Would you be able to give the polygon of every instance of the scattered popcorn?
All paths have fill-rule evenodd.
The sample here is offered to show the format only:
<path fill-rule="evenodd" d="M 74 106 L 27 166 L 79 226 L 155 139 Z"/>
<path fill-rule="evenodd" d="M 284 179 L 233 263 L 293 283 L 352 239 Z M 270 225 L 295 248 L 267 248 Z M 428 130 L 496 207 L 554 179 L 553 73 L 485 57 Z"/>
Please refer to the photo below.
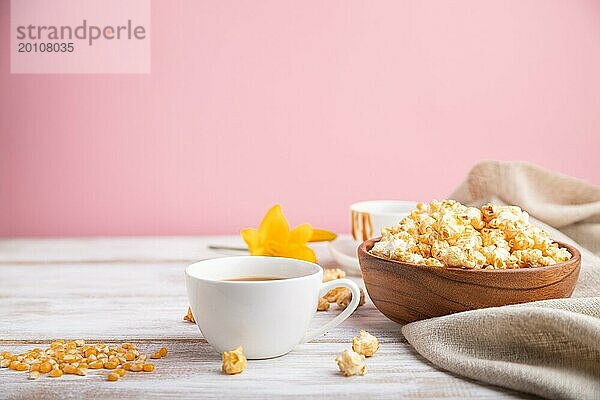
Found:
<path fill-rule="evenodd" d="M 187 313 L 183 318 L 184 321 L 189 321 L 187 322 L 195 323 L 195 321 L 194 317 L 192 313 L 191 307 L 188 307 L 188 309 Z"/>
<path fill-rule="evenodd" d="M 336 362 L 339 368 L 341 373 L 345 376 L 360 375 L 365 375 L 366 371 L 365 357 L 363 355 L 359 354 L 352 350 L 345 350 L 342 354 L 336 358 Z"/>
<path fill-rule="evenodd" d="M 134 344 L 124 343 L 120 345 L 90 344 L 81 339 L 72 341 L 54 340 L 47 349 L 36 348 L 14 355 L 8 352 L 0 353 L 0 366 L 9 368 L 18 371 L 28 372 L 28 379 L 38 379 L 41 374 L 47 374 L 51 377 L 58 378 L 65 374 L 84 376 L 88 374 L 88 369 L 109 369 L 123 377 L 125 370 L 153 372 L 154 365 L 145 363 L 147 356 L 139 352 Z M 158 352 L 166 356 L 167 350 L 163 347 Z"/>
<path fill-rule="evenodd" d="M 336 302 L 339 308 L 344 309 L 349 305 L 352 299 L 352 292 L 347 288 L 341 288 L 344 290 L 339 291 L 336 298 Z M 365 304 L 365 296 L 361 287 L 360 290 L 360 297 L 358 306 L 361 306 Z"/>
<path fill-rule="evenodd" d="M 324 298 L 319 298 L 317 309 L 317 311 L 324 311 L 328 310 L 330 305 L 328 301 Z"/>
<path fill-rule="evenodd" d="M 222 369 L 224 373 L 229 374 L 237 374 L 242 372 L 245 368 L 247 364 L 247 360 L 243 352 L 242 346 L 240 346 L 235 349 L 231 351 L 222 353 Z"/>
<path fill-rule="evenodd" d="M 323 298 L 330 303 L 333 303 L 337 301 L 337 299 L 341 292 L 348 289 L 344 287 L 337 287 L 327 292 Z"/>
<path fill-rule="evenodd" d="M 327 282 L 332 280 L 344 278 L 346 275 L 345 271 L 342 270 L 338 268 L 332 269 L 327 268 L 329 269 L 324 269 L 323 278 L 323 282 Z"/>
<path fill-rule="evenodd" d="M 395 226 L 382 229 L 382 239 L 374 245 L 370 252 L 375 255 L 395 260 L 417 264 L 444 267 L 455 267 L 473 269 L 505 269 L 546 266 L 563 262 L 571 258 L 570 252 L 553 241 L 545 230 L 530 224 L 528 213 L 515 206 L 503 206 L 488 204 L 479 209 L 465 206 L 453 200 L 432 201 L 428 204 L 419 203 L 415 209 Z"/>
<path fill-rule="evenodd" d="M 352 349 L 357 353 L 362 355 L 366 357 L 371 357 L 376 353 L 379 348 L 379 343 L 377 338 L 364 330 L 359 331 L 360 336 L 354 337 L 352 343 Z"/>

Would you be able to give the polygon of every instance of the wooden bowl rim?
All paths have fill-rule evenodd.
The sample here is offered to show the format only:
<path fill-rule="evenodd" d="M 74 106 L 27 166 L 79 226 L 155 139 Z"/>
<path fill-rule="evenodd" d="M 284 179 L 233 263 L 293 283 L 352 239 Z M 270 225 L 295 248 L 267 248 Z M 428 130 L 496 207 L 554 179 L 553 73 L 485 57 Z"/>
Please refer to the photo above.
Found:
<path fill-rule="evenodd" d="M 581 259 L 581 254 L 575 247 L 563 242 L 552 241 L 562 247 L 566 248 L 571 254 L 572 258 L 566 261 L 548 266 L 540 267 L 517 268 L 511 269 L 474 269 L 451 267 L 441 267 L 418 264 L 394 260 L 371 254 L 367 249 L 367 247 L 372 248 L 375 243 L 381 240 L 381 237 L 378 237 L 364 241 L 359 247 L 358 251 L 376 259 L 393 263 L 405 266 L 412 267 L 428 271 L 438 271 L 442 270 L 453 271 L 460 271 L 466 273 L 531 273 L 548 270 L 560 267 L 571 266 L 575 266 L 579 264 Z"/>

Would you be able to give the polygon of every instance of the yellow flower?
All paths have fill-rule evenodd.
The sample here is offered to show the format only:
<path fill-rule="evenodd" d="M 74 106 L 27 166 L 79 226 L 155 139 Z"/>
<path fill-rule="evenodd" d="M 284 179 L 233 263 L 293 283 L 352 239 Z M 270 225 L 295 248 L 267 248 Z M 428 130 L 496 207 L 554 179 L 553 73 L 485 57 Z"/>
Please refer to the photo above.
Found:
<path fill-rule="evenodd" d="M 307 246 L 307 242 L 324 241 L 329 241 L 335 239 L 336 235 L 333 233 L 325 230 L 315 229 L 309 224 L 302 224 L 291 230 L 287 220 L 283 214 L 280 205 L 274 205 L 267 213 L 259 226 L 258 230 L 249 228 L 241 231 L 241 236 L 247 244 L 251 255 L 276 256 L 294 258 L 313 262 L 317 261 L 314 251 Z"/>

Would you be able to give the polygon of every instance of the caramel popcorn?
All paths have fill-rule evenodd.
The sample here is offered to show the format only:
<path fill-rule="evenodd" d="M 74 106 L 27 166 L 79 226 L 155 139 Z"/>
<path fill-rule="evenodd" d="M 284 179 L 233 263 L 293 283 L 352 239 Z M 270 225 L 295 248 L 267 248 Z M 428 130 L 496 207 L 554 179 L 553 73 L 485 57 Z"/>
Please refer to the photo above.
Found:
<path fill-rule="evenodd" d="M 345 309 L 350 302 L 352 297 L 352 292 L 348 289 L 344 287 L 337 287 L 326 293 L 325 296 L 320 299 L 317 311 L 326 311 L 329 307 L 329 303 L 337 303 L 340 308 Z M 334 269 L 324 269 L 323 282 L 328 282 L 337 279 L 345 278 L 346 274 L 343 270 L 338 268 Z M 359 306 L 365 305 L 365 296 L 363 290 L 360 288 L 360 297 Z"/>
<path fill-rule="evenodd" d="M 337 294 L 335 301 L 339 308 L 344 309 L 348 306 L 352 299 L 352 293 L 349 289 L 344 287 Z M 360 290 L 360 297 L 358 306 L 361 306 L 365 304 L 365 296 L 361 287 Z"/>
<path fill-rule="evenodd" d="M 338 268 L 333 269 L 327 268 L 328 269 L 324 269 L 323 276 L 323 282 L 333 281 L 332 280 L 344 278 L 347 274 L 342 270 Z"/>
<path fill-rule="evenodd" d="M 317 311 L 326 311 L 328 310 L 330 305 L 328 301 L 324 298 L 319 298 L 317 309 Z"/>
<path fill-rule="evenodd" d="M 357 353 L 362 355 L 366 357 L 372 357 L 379 348 L 379 343 L 376 337 L 364 330 L 359 331 L 360 336 L 353 338 L 352 345 L 352 349 Z"/>
<path fill-rule="evenodd" d="M 384 228 L 382 232 L 382 239 L 369 251 L 374 255 L 405 262 L 424 265 L 444 267 L 455 267 L 471 269 L 504 269 L 547 266 L 563 262 L 571 258 L 570 251 L 558 246 L 543 229 L 530 224 L 528 213 L 515 206 L 484 205 L 481 209 L 465 206 L 453 200 L 432 201 L 428 204 L 419 203 L 415 209 L 395 226 Z"/>
<path fill-rule="evenodd" d="M 247 364 L 247 360 L 243 352 L 242 346 L 240 346 L 235 349 L 231 351 L 222 353 L 222 369 L 224 373 L 229 374 L 237 374 L 242 372 L 245 368 Z"/>
<path fill-rule="evenodd" d="M 337 299 L 341 292 L 348 289 L 344 287 L 337 287 L 327 292 L 323 298 L 330 303 L 334 303 L 338 300 Z"/>
<path fill-rule="evenodd" d="M 352 350 L 345 350 L 342 354 L 336 358 L 336 362 L 339 368 L 341 373 L 345 376 L 360 375 L 365 375 L 366 371 L 365 357 L 363 355 L 359 354 Z"/>
<path fill-rule="evenodd" d="M 188 322 L 195 323 L 195 321 L 194 317 L 192 313 L 191 307 L 188 307 L 188 309 L 187 313 L 183 318 L 183 320 Z"/>

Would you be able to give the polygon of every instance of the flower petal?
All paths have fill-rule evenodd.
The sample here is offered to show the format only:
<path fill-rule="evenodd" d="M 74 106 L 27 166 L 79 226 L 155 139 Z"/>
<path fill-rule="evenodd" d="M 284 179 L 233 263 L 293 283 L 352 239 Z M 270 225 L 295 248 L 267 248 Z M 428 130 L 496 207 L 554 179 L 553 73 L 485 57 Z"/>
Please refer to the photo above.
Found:
<path fill-rule="evenodd" d="M 326 230 L 318 229 L 313 229 L 312 231 L 312 235 L 309 241 L 312 242 L 327 241 L 331 241 L 333 240 L 338 236 L 334 233 Z"/>
<path fill-rule="evenodd" d="M 300 225 L 296 227 L 291 231 L 289 240 L 290 244 L 305 244 L 309 241 L 312 236 L 313 229 L 310 224 L 306 223 Z"/>
<path fill-rule="evenodd" d="M 259 246 L 259 235 L 257 229 L 248 228 L 247 229 L 243 229 L 240 233 L 243 239 L 246 243 L 250 252 L 251 255 L 255 255 L 254 253 L 257 249 Z"/>
<path fill-rule="evenodd" d="M 280 249 L 278 256 L 293 258 L 307 261 L 312 262 L 316 262 L 316 255 L 312 249 L 305 245 L 288 245 L 284 249 Z"/>
<path fill-rule="evenodd" d="M 281 209 L 281 205 L 274 205 L 267 213 L 263 219 L 258 229 L 258 239 L 261 244 L 269 240 L 285 243 L 289 240 L 290 230 L 289 225 Z"/>

